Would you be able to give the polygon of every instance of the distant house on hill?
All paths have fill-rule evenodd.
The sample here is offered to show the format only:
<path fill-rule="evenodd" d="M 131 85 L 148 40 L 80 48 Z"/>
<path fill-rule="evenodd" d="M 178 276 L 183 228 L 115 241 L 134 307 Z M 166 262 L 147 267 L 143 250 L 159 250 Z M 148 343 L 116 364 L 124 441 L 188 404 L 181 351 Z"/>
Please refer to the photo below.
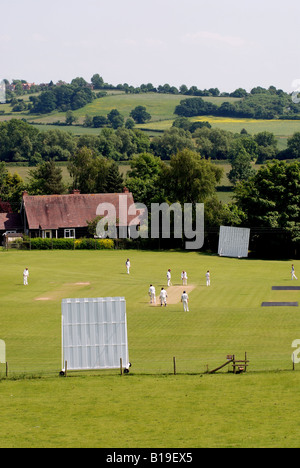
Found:
<path fill-rule="evenodd" d="M 23 192 L 21 214 L 24 232 L 32 237 L 53 238 L 79 238 L 88 236 L 88 222 L 93 221 L 99 213 L 98 209 L 101 204 L 109 204 L 114 207 L 116 215 L 116 226 L 119 230 L 121 226 L 128 231 L 130 223 L 136 227 L 139 223 L 137 215 L 127 215 L 125 221 L 121 221 L 120 211 L 128 213 L 129 208 L 134 204 L 133 195 L 125 188 L 123 193 L 81 194 L 78 190 L 74 190 L 71 194 L 63 195 L 30 196 L 27 192 Z M 106 217 L 106 211 L 102 214 Z M 131 212 L 135 211 L 131 208 Z"/>
<path fill-rule="evenodd" d="M 35 83 L 29 83 L 27 82 L 22 84 L 23 90 L 28 91 L 26 90 L 30 90 L 34 85 L 35 87 Z"/>

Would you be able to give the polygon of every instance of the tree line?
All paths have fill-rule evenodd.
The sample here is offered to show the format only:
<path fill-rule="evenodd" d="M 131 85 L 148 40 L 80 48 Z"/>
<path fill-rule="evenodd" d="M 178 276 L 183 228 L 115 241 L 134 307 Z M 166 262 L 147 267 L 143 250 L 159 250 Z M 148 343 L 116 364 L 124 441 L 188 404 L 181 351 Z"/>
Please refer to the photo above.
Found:
<path fill-rule="evenodd" d="M 224 102 L 219 106 L 211 102 L 205 101 L 200 97 L 196 97 L 182 100 L 179 105 L 175 107 L 175 114 L 179 116 L 190 117 L 208 115 L 222 117 L 264 119 L 287 119 L 291 117 L 293 119 L 300 119 L 300 109 L 299 104 L 294 103 L 291 96 L 283 92 L 272 94 L 268 92 L 263 92 L 255 94 L 248 94 L 242 99 L 235 102 Z"/>
<path fill-rule="evenodd" d="M 106 83 L 102 77 L 96 73 L 91 78 L 89 83 L 83 77 L 76 77 L 69 83 L 61 81 L 55 84 L 51 81 L 47 84 L 36 85 L 32 84 L 28 90 L 23 90 L 27 80 L 14 80 L 11 85 L 8 80 L 3 80 L 6 84 L 6 101 L 11 103 L 13 112 L 27 111 L 33 114 L 46 114 L 56 110 L 64 112 L 81 108 L 96 98 L 105 96 L 108 90 L 116 90 L 132 94 L 151 93 L 193 96 L 195 99 L 187 99 L 182 101 L 175 111 L 177 115 L 189 117 L 197 115 L 216 115 L 234 117 L 244 117 L 260 119 L 283 118 L 299 118 L 300 107 L 292 101 L 291 95 L 273 86 L 265 88 L 259 86 L 252 88 L 249 93 L 243 88 L 238 88 L 232 92 L 220 92 L 219 88 L 199 89 L 195 85 L 188 87 L 184 84 L 178 87 L 166 83 L 155 87 L 151 82 L 135 87 L 127 83 L 115 85 Z M 239 98 L 240 102 L 232 103 L 223 103 L 220 107 L 202 100 L 201 97 L 226 97 Z M 29 104 L 22 100 L 20 95 L 38 93 L 30 96 Z"/>
<path fill-rule="evenodd" d="M 22 192 L 26 189 L 30 195 L 59 194 L 68 193 L 73 189 L 78 189 L 82 193 L 121 193 L 125 185 L 132 192 L 136 202 L 146 204 L 151 215 L 151 203 L 180 203 L 183 207 L 184 203 L 205 203 L 205 248 L 213 251 L 217 251 L 218 233 L 221 225 L 251 228 L 251 250 L 262 256 L 300 256 L 300 161 L 269 161 L 257 170 L 249 172 L 245 178 L 236 182 L 234 186 L 234 197 L 230 203 L 222 203 L 217 196 L 216 187 L 225 172 L 220 166 L 204 158 L 196 151 L 185 148 L 172 155 L 170 161 L 164 161 L 159 157 L 147 152 L 134 155 L 130 162 L 130 169 L 124 178 L 120 173 L 117 163 L 98 154 L 91 148 L 82 146 L 70 158 L 67 165 L 72 180 L 68 185 L 64 182 L 61 169 L 53 160 L 47 161 L 30 170 L 28 181 L 26 183 L 16 174 L 10 175 L 4 162 L 0 163 L 0 211 L 8 211 L 6 202 L 10 202 L 14 211 L 19 211 Z M 166 248 L 180 246 L 180 241 L 176 240 L 164 241 Z M 145 240 L 145 244 L 149 249 L 151 242 Z"/>
<path fill-rule="evenodd" d="M 43 131 L 28 123 L 18 119 L 13 119 L 0 123 L 0 161 L 8 162 L 23 163 L 34 166 L 44 161 L 66 161 L 81 147 L 86 146 L 106 158 L 116 161 L 129 161 L 134 155 L 144 152 L 149 152 L 163 160 L 170 160 L 173 155 L 186 148 L 198 152 L 204 159 L 221 160 L 237 160 L 241 154 L 252 162 L 261 163 L 274 159 L 296 159 L 300 157 L 300 131 L 296 133 L 288 139 L 286 150 L 278 150 L 277 140 L 274 134 L 270 132 L 260 132 L 254 135 L 248 134 L 246 130 L 236 133 L 214 128 L 207 122 L 190 122 L 185 116 L 175 120 L 172 127 L 155 137 L 150 137 L 144 132 L 138 129 L 122 127 L 115 129 L 111 127 L 100 128 L 98 135 L 88 135 L 76 136 L 70 133 L 59 129 Z"/>

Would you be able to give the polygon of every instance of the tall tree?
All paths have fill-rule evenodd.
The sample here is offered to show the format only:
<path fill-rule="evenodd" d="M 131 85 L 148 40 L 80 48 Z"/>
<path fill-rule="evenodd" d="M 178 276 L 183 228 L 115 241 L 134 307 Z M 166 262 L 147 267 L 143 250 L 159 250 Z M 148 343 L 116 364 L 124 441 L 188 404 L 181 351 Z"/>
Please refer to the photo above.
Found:
<path fill-rule="evenodd" d="M 96 89 L 101 89 L 103 87 L 104 81 L 102 77 L 98 74 L 94 74 L 91 79 L 91 82 L 95 90 Z"/>
<path fill-rule="evenodd" d="M 248 180 L 255 172 L 251 164 L 252 157 L 250 153 L 248 152 L 243 144 L 242 139 L 237 139 L 234 143 L 231 150 L 229 158 L 232 167 L 228 175 L 229 180 L 235 185 L 239 182 L 243 180 Z"/>
<path fill-rule="evenodd" d="M 141 124 L 142 124 L 151 119 L 151 115 L 147 112 L 146 107 L 142 106 L 136 106 L 130 113 L 130 117 L 132 117 L 136 123 Z"/>
<path fill-rule="evenodd" d="M 19 211 L 22 195 L 22 194 L 26 187 L 24 182 L 22 178 L 16 173 L 12 174 L 8 171 L 4 162 L 0 162 L 0 197 L 3 203 L 4 201 L 4 208 L 2 202 L 2 207 L 0 207 L 0 210 L 7 212 L 8 208 L 7 202 L 8 202 L 12 211 L 17 212 Z"/>
<path fill-rule="evenodd" d="M 113 129 L 116 129 L 123 126 L 124 124 L 124 118 L 117 109 L 113 109 L 108 113 L 107 118 L 111 125 Z"/>
<path fill-rule="evenodd" d="M 149 207 L 151 203 L 162 202 L 165 200 L 164 193 L 164 189 L 161 177 L 163 168 L 165 163 L 162 162 L 160 158 L 155 156 L 150 153 L 145 152 L 134 156 L 130 162 L 131 169 L 128 173 L 125 182 L 127 188 L 133 193 L 134 199 L 138 202 L 143 203 Z"/>
<path fill-rule="evenodd" d="M 9 162 L 12 161 L 29 161 L 39 149 L 39 139 L 40 131 L 27 123 L 17 119 L 10 119 L 12 120 L 0 123 L 0 160 Z"/>
<path fill-rule="evenodd" d="M 31 195 L 41 195 L 62 194 L 66 192 L 66 187 L 63 181 L 63 177 L 61 168 L 56 166 L 53 160 L 47 161 L 39 165 L 34 169 L 29 170 L 29 185 L 28 189 Z"/>
<path fill-rule="evenodd" d="M 109 167 L 107 172 L 106 183 L 106 191 L 109 193 L 121 193 L 124 186 L 124 179 L 122 174 L 120 173 L 118 165 L 115 161 L 112 161 Z"/>
<path fill-rule="evenodd" d="M 85 147 L 80 147 L 69 160 L 68 167 L 70 174 L 73 178 L 73 188 L 78 189 L 83 193 L 106 193 L 106 183 L 109 166 L 108 160 L 96 153 L 93 149 Z"/>
<path fill-rule="evenodd" d="M 65 121 L 66 125 L 71 125 L 76 122 L 77 122 L 78 118 L 75 116 L 74 115 L 72 111 L 70 110 L 69 109 L 66 113 L 66 117 Z"/>
<path fill-rule="evenodd" d="M 179 152 L 171 158 L 170 165 L 165 167 L 163 176 L 168 192 L 168 199 L 173 202 L 186 203 L 201 203 L 214 195 L 216 185 L 220 180 L 224 171 L 216 165 L 207 160 L 203 159 L 197 152 L 185 149 Z"/>
<path fill-rule="evenodd" d="M 287 163 L 284 161 L 276 161 L 272 162 L 267 162 L 266 166 L 261 167 L 257 173 L 248 180 L 238 184 L 235 190 L 235 195 L 238 207 L 245 213 L 248 227 L 259 228 L 258 238 L 265 236 L 265 246 L 267 247 L 273 241 L 272 236 L 278 235 L 282 236 L 280 245 L 283 251 L 285 241 L 289 245 L 300 246 L 300 162 Z"/>

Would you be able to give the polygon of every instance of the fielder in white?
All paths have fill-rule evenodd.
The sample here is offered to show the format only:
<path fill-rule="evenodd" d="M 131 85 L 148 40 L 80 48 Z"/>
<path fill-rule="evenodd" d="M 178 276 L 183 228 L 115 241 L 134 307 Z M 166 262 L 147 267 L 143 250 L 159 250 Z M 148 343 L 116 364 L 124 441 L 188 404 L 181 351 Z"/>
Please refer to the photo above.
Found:
<path fill-rule="evenodd" d="M 24 285 L 28 285 L 28 282 L 29 272 L 28 268 L 25 268 L 24 272 L 23 270 L 23 283 Z"/>
<path fill-rule="evenodd" d="M 131 264 L 130 266 L 130 261 L 131 260 L 127 259 L 126 263 L 125 263 L 127 271 L 127 274 L 130 274 L 130 268 Z"/>
<path fill-rule="evenodd" d="M 148 295 L 149 293 L 150 299 L 150 304 L 156 304 L 156 294 L 155 287 L 151 284 L 149 288 Z"/>
<path fill-rule="evenodd" d="M 209 269 L 206 274 L 206 286 L 210 286 L 210 274 Z"/>
<path fill-rule="evenodd" d="M 165 289 L 163 288 L 161 288 L 160 294 L 159 299 L 160 297 L 160 305 L 163 306 L 163 303 L 166 307 L 167 305 L 167 293 Z"/>
<path fill-rule="evenodd" d="M 171 284 L 171 269 L 168 269 L 167 274 L 167 286 L 169 287 Z"/>
<path fill-rule="evenodd" d="M 293 264 L 292 263 L 291 276 L 292 281 L 294 278 L 297 280 L 297 278 L 295 274 L 295 269 Z"/>
<path fill-rule="evenodd" d="M 183 293 L 181 297 L 181 301 L 183 304 L 183 308 L 185 312 L 187 311 L 188 313 L 189 309 L 188 305 L 189 301 L 188 295 L 185 290 L 184 292 L 183 290 Z"/>
<path fill-rule="evenodd" d="M 188 277 L 187 276 L 187 272 L 183 270 L 181 274 L 182 285 L 187 285 L 187 281 Z"/>

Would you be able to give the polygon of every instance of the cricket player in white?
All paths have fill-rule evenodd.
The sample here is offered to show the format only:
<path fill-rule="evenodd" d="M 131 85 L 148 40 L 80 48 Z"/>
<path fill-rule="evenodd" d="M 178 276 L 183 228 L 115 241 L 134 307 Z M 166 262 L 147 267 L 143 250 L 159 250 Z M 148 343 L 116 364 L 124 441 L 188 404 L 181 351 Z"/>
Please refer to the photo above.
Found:
<path fill-rule="evenodd" d="M 151 284 L 149 288 L 149 292 L 148 293 L 150 297 L 150 304 L 156 304 L 156 294 L 155 287 Z"/>
<path fill-rule="evenodd" d="M 182 285 L 187 285 L 187 281 L 188 277 L 187 276 L 187 272 L 183 270 L 181 274 Z"/>
<path fill-rule="evenodd" d="M 297 280 L 297 278 L 295 274 L 295 269 L 293 264 L 292 263 L 291 276 L 292 281 L 294 278 Z"/>
<path fill-rule="evenodd" d="M 130 261 L 128 258 L 126 262 L 127 274 L 130 274 Z"/>
<path fill-rule="evenodd" d="M 168 269 L 167 274 L 167 286 L 169 287 L 171 283 L 171 271 L 172 270 Z"/>
<path fill-rule="evenodd" d="M 159 295 L 160 299 L 160 303 L 162 307 L 164 303 L 165 307 L 167 304 L 167 293 L 165 289 L 163 288 L 161 288 L 160 297 Z"/>
<path fill-rule="evenodd" d="M 25 268 L 24 272 L 23 270 L 23 283 L 24 285 L 28 285 L 28 282 L 29 272 L 28 268 Z"/>
<path fill-rule="evenodd" d="M 181 301 L 183 304 L 184 311 L 189 311 L 188 303 L 189 301 L 188 295 L 185 290 L 184 292 L 183 290 L 183 293 L 181 297 Z"/>
<path fill-rule="evenodd" d="M 206 274 L 206 286 L 210 286 L 210 274 L 209 269 Z"/>

